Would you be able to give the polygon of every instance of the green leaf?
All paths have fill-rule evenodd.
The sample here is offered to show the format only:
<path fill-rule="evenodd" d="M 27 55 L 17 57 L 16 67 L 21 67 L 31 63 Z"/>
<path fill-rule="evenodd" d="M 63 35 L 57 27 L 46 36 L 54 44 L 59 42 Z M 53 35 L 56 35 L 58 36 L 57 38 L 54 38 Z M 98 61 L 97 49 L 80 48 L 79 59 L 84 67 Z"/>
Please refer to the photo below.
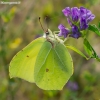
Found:
<path fill-rule="evenodd" d="M 99 62 L 100 60 L 100 59 L 93 48 L 90 44 L 86 38 L 84 40 L 84 48 L 88 55 L 92 58 L 94 58 L 98 60 Z"/>
<path fill-rule="evenodd" d="M 82 56 L 88 60 L 90 58 L 88 58 L 79 50 L 73 46 L 69 45 L 66 45 L 66 47 L 74 51 Z"/>
<path fill-rule="evenodd" d="M 100 28 L 100 20 L 98 24 L 99 30 Z"/>
<path fill-rule="evenodd" d="M 96 25 L 89 25 L 88 29 L 91 31 L 95 32 L 96 34 L 100 36 L 100 32 Z"/>
<path fill-rule="evenodd" d="M 35 83 L 36 81 L 37 86 L 45 90 L 61 90 L 64 86 L 73 73 L 73 64 L 72 59 L 68 51 L 64 46 L 65 45 L 59 44 L 58 44 L 53 48 L 49 42 L 45 42 L 45 44 L 41 49 L 38 55 L 35 66 L 35 70 L 34 74 L 35 78 Z"/>
<path fill-rule="evenodd" d="M 95 59 L 100 62 L 100 58 L 98 57 Z"/>

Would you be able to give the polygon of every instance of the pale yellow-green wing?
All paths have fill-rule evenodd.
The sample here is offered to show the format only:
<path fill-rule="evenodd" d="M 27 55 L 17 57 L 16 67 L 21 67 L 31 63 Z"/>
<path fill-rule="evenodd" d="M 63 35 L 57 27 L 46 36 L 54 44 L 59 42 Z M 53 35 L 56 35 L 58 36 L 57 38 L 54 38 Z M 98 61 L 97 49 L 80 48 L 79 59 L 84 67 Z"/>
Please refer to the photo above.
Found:
<path fill-rule="evenodd" d="M 34 82 L 34 67 L 36 60 L 38 54 L 42 45 L 44 44 L 45 40 L 42 36 L 41 38 L 36 39 L 33 41 L 23 49 L 16 54 L 13 58 L 10 63 L 9 71 L 10 75 L 10 78 L 14 77 L 18 77 L 26 80 L 30 82 Z"/>
<path fill-rule="evenodd" d="M 47 41 L 46 41 L 43 46 L 42 46 L 40 51 L 37 57 L 37 59 L 35 65 L 34 72 L 35 70 L 34 74 L 35 84 L 36 82 L 37 86 L 45 90 L 61 90 L 67 82 L 73 73 L 73 62 L 71 57 L 67 49 L 64 45 L 60 44 L 58 44 L 54 47 L 52 47 L 51 43 Z"/>

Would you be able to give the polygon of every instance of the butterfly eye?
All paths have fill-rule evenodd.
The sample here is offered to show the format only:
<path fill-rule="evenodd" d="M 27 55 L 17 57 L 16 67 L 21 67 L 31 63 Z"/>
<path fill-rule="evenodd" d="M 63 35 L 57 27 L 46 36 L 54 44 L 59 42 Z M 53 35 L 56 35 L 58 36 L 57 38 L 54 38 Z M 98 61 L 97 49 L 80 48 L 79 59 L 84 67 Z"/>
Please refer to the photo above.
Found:
<path fill-rule="evenodd" d="M 50 34 L 49 33 L 47 30 L 46 35 L 46 36 Z"/>

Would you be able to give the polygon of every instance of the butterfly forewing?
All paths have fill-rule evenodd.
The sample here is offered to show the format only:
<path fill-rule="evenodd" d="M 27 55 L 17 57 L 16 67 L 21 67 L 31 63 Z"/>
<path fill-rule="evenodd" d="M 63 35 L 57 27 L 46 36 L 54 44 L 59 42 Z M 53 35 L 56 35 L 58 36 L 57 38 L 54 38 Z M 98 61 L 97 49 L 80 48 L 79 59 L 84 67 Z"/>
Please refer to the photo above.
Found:
<path fill-rule="evenodd" d="M 45 41 L 45 39 L 43 38 L 39 38 L 33 41 L 23 49 L 16 54 L 13 58 L 10 64 L 9 73 L 10 71 L 10 75 L 11 79 L 13 77 L 18 77 L 26 80 L 30 82 L 34 82 L 34 75 L 33 77 L 34 73 L 34 67 L 38 53 L 39 53 L 41 47 Z"/>

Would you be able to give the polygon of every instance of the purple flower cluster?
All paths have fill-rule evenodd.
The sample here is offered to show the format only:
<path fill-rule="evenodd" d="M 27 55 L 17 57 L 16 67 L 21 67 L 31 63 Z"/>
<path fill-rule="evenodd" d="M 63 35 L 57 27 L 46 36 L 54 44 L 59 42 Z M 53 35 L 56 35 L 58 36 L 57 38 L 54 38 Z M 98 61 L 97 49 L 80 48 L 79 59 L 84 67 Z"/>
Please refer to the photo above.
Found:
<path fill-rule="evenodd" d="M 71 7 L 66 7 L 66 8 L 62 10 L 63 14 L 67 17 L 67 20 L 71 27 L 70 31 L 67 27 L 66 29 L 61 23 L 58 27 L 60 30 L 60 34 L 59 32 L 58 36 L 64 36 L 65 39 L 68 35 L 69 33 L 69 37 L 70 36 L 74 38 L 78 38 L 81 37 L 81 31 L 86 30 L 88 28 L 89 22 L 91 22 L 95 17 L 94 13 L 93 15 L 91 11 L 83 7 L 81 7 L 78 9 L 77 7 L 69 8 Z"/>

